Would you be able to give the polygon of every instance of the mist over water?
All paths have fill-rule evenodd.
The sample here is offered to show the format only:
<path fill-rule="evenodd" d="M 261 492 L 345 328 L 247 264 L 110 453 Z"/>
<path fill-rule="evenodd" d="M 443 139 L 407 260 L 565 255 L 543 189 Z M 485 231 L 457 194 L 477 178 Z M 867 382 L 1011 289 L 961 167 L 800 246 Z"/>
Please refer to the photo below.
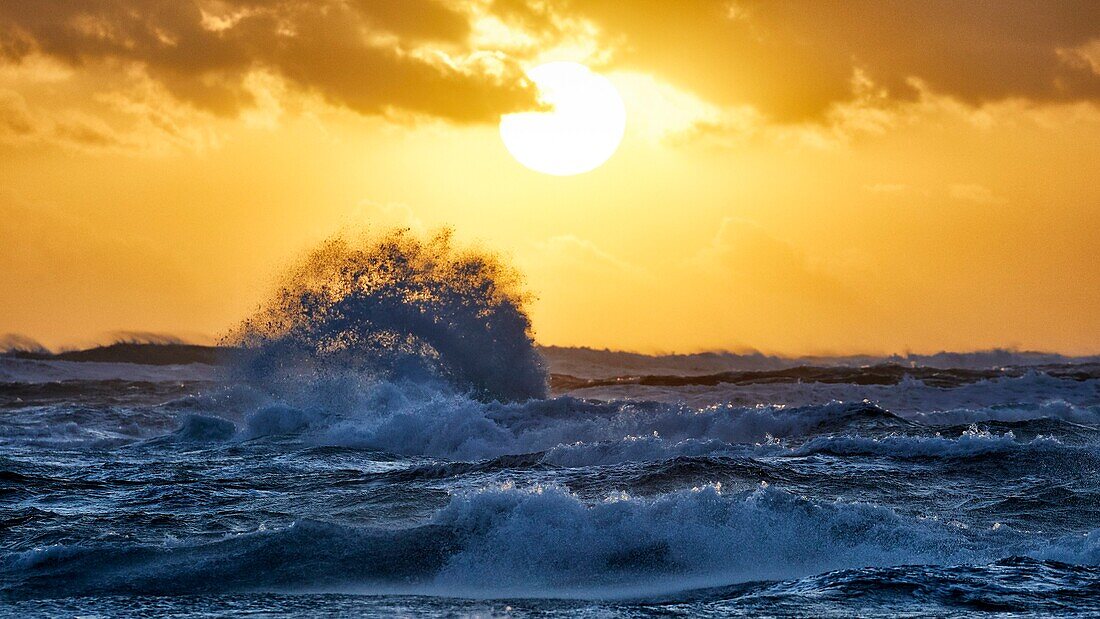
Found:
<path fill-rule="evenodd" d="M 145 363 L 0 356 L 0 614 L 23 616 L 86 613 L 125 616 L 110 601 L 124 599 L 134 614 L 210 615 L 227 609 L 367 615 L 498 613 L 531 616 L 776 613 L 802 616 L 936 614 L 993 609 L 1041 616 L 1067 609 L 1100 612 L 1094 594 L 1100 581 L 1100 369 L 1093 360 L 1041 359 L 1026 365 L 980 363 L 981 356 L 930 357 L 927 364 L 807 367 L 688 375 L 646 375 L 676 360 L 557 349 L 544 361 L 534 345 L 520 274 L 489 253 L 459 247 L 447 231 L 426 237 L 401 230 L 332 237 L 287 270 L 269 298 L 226 337 L 233 354 L 166 346 L 138 351 Z M 548 397 L 548 371 L 564 367 L 572 377 L 555 376 L 558 396 Z"/>

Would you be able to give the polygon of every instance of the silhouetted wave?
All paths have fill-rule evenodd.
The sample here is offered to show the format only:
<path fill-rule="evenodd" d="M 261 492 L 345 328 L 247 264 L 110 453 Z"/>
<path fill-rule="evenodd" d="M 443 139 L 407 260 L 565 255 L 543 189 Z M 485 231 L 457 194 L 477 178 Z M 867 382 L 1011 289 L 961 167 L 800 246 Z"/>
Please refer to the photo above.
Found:
<path fill-rule="evenodd" d="M 517 400 L 546 396 L 546 375 L 541 358 L 535 349 L 518 273 L 490 254 L 456 248 L 447 230 L 423 241 L 404 229 L 378 235 L 338 236 L 320 245 L 287 273 L 275 294 L 228 338 L 249 352 L 244 364 L 247 379 L 269 385 L 307 372 L 324 374 L 355 372 L 378 380 L 440 380 L 482 399 Z"/>

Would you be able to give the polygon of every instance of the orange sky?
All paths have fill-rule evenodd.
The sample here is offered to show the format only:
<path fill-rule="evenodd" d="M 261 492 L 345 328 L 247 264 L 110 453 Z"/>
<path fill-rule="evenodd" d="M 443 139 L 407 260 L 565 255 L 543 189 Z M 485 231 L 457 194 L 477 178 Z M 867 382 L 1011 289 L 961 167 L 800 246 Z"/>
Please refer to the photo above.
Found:
<path fill-rule="evenodd" d="M 935 351 L 1009 346 L 1077 353 L 1100 353 L 1100 2 L 821 1 L 817 2 L 546 0 L 102 0 L 67 2 L 27 0 L 0 4 L 0 332 L 24 333 L 51 345 L 85 343 L 122 328 L 216 337 L 254 306 L 281 267 L 316 241 L 344 227 L 362 225 L 454 226 L 459 237 L 505 253 L 526 273 L 537 337 L 541 343 L 668 351 L 751 347 L 779 353 Z M 581 61 L 612 80 L 628 108 L 626 136 L 617 153 L 599 169 L 572 178 L 541 175 L 518 164 L 503 147 L 496 129 L 500 115 L 537 106 L 537 94 L 522 70 L 552 59 Z"/>

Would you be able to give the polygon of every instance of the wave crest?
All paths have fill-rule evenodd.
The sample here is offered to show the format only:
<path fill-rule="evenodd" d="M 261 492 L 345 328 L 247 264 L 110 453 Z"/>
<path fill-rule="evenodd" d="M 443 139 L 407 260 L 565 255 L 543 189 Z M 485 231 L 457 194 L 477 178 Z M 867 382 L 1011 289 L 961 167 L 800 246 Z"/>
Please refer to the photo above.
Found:
<path fill-rule="evenodd" d="M 243 364 L 250 379 L 271 385 L 307 373 L 347 371 L 383 380 L 440 380 L 481 400 L 510 401 L 546 397 L 547 377 L 544 365 L 535 348 L 525 307 L 528 297 L 521 289 L 519 273 L 491 254 L 457 248 L 448 229 L 422 240 L 405 228 L 382 234 L 337 235 L 321 244 L 291 269 L 266 303 L 227 338 L 230 343 L 248 347 L 252 353 Z"/>
<path fill-rule="evenodd" d="M 0 568 L 12 576 L 0 585 L 0 600 L 96 594 L 186 594 L 238 591 L 355 590 L 371 593 L 393 592 L 493 596 L 591 595 L 595 597 L 626 597 L 759 580 L 798 578 L 833 570 L 911 564 L 936 565 L 981 564 L 1012 556 L 1095 565 L 1100 532 L 1064 537 L 1028 533 L 1003 526 L 969 531 L 938 520 L 907 517 L 885 507 L 856 503 L 814 501 L 771 487 L 727 494 L 717 484 L 645 498 L 616 495 L 591 504 L 559 486 L 510 487 L 506 486 L 457 495 L 427 522 L 407 528 L 359 528 L 303 519 L 287 528 L 229 536 L 220 540 L 150 546 L 122 543 L 58 546 L 0 554 Z"/>

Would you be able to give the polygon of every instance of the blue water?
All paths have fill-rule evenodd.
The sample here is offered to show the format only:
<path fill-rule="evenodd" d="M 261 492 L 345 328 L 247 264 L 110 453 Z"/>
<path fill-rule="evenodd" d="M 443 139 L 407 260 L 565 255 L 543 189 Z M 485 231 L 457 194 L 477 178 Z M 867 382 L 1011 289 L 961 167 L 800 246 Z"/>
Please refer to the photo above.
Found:
<path fill-rule="evenodd" d="M 663 392 L 661 402 L 643 398 L 597 400 L 592 390 L 509 404 L 486 402 L 423 383 L 322 381 L 300 391 L 306 406 L 225 380 L 71 380 L 34 382 L 10 377 L 0 390 L 0 613 L 15 616 L 198 616 L 263 613 L 318 616 L 698 616 L 702 615 L 883 616 L 995 612 L 1038 615 L 1100 612 L 1100 380 L 1033 373 L 940 388 L 909 380 L 895 385 L 789 385 L 682 387 Z M 720 403 L 739 397 L 804 401 L 799 405 L 738 406 Z M 677 395 L 715 400 L 708 406 L 675 403 Z"/>

